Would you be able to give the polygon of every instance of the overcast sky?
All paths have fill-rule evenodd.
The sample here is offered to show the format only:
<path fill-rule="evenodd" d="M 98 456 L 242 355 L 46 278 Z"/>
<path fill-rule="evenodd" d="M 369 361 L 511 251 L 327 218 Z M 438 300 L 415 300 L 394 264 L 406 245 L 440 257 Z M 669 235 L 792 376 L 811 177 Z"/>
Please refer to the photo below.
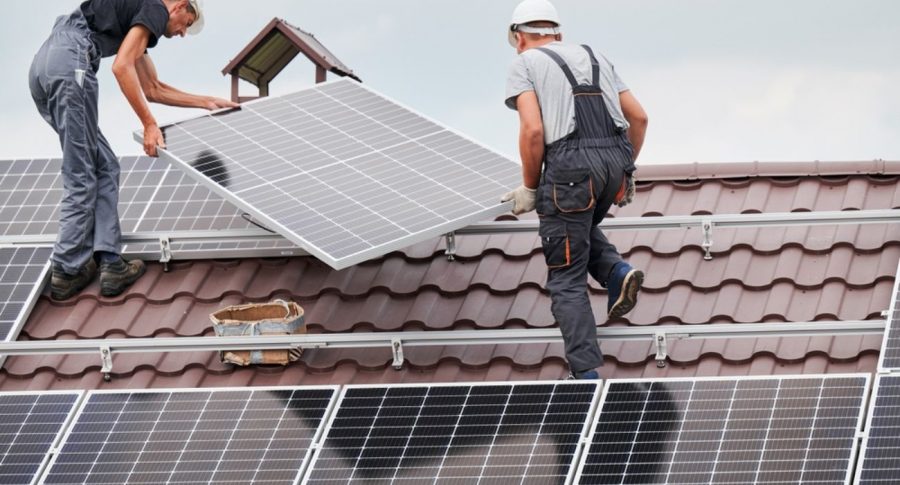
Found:
<path fill-rule="evenodd" d="M 688 162 L 900 159 L 900 2 L 893 0 L 636 0 L 632 1 L 556 0 L 566 41 L 588 43 L 607 56 L 648 112 L 651 121 L 641 163 Z M 506 42 L 506 27 L 517 0 L 241 0 L 207 0 L 206 30 L 196 38 L 164 39 L 151 52 L 162 80 L 184 90 L 227 97 L 231 84 L 219 71 L 273 18 L 278 16 L 314 34 L 371 87 L 518 160 L 516 145 L 517 116 L 503 106 L 505 72 L 515 53 Z M 4 67 L 0 85 L 0 159 L 59 156 L 58 139 L 35 111 L 26 83 L 30 60 L 48 35 L 56 16 L 74 10 L 79 0 L 3 0 L 7 21 L 0 31 L 0 54 Z M 101 64 L 100 126 L 119 155 L 141 153 L 130 133 L 141 126 L 110 75 L 111 58 Z M 273 82 L 272 94 L 285 93 L 310 85 L 314 78 L 311 64 L 300 57 Z M 152 106 L 160 124 L 192 116 L 192 111 Z M 241 93 L 253 94 L 253 87 L 244 85 Z"/>

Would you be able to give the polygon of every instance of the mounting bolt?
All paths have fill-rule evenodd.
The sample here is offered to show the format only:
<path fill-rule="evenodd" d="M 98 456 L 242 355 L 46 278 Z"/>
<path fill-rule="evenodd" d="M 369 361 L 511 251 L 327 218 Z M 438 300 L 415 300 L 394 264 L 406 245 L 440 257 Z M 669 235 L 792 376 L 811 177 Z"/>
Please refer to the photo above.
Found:
<path fill-rule="evenodd" d="M 446 247 L 445 253 L 448 261 L 455 261 L 456 248 L 455 239 L 455 232 L 450 232 L 445 235 L 447 249 Z"/>

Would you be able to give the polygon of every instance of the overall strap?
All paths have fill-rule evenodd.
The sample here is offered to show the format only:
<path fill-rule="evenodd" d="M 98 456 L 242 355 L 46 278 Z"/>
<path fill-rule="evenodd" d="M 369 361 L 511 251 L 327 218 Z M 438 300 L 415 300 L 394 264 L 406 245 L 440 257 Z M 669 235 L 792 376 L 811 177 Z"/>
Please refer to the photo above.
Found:
<path fill-rule="evenodd" d="M 599 63 L 592 50 L 588 45 L 581 45 L 587 52 L 590 58 L 592 66 L 592 73 L 593 77 L 592 82 L 593 86 L 599 87 L 599 72 L 600 68 Z"/>
<path fill-rule="evenodd" d="M 550 49 L 542 47 L 538 47 L 537 50 L 543 52 L 554 60 L 560 67 L 570 83 L 573 88 L 577 87 L 578 83 L 569 67 L 560 55 Z"/>

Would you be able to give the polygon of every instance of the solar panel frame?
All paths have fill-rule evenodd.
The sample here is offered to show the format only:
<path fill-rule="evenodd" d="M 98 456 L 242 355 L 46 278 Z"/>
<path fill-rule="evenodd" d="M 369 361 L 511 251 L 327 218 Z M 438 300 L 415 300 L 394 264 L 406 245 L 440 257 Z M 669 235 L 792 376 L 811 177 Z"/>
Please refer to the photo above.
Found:
<path fill-rule="evenodd" d="M 900 370 L 900 302 L 900 263 L 898 263 L 898 267 L 895 277 L 891 301 L 886 319 L 887 324 L 878 363 L 878 372 L 892 372 Z"/>
<path fill-rule="evenodd" d="M 864 430 L 854 474 L 854 484 L 863 485 L 873 483 L 888 483 L 882 480 L 865 480 L 863 474 L 869 469 L 865 467 L 868 455 L 875 450 L 883 450 L 888 447 L 876 447 L 870 445 L 874 439 L 873 434 L 873 428 L 876 418 L 877 410 L 892 407 L 890 406 L 879 406 L 879 399 L 887 396 L 883 392 L 884 388 L 888 387 L 884 382 L 888 380 L 896 381 L 896 386 L 890 386 L 900 388 L 900 374 L 878 374 L 875 380 L 868 404 Z M 900 442 L 900 429 L 895 426 L 890 426 L 899 430 L 892 436 L 885 436 L 886 440 L 893 438 L 892 446 L 896 450 L 900 450 L 896 444 Z M 896 424 L 900 419 L 900 412 L 896 412 L 888 419 Z M 892 478 L 894 482 L 900 471 L 900 463 L 893 470 L 894 474 Z M 900 410 L 894 402 L 885 404 L 894 404 L 894 408 Z M 896 458 L 889 456 L 885 458 Z"/>
<path fill-rule="evenodd" d="M 43 245 L 18 245 L 14 246 L 0 245 L 0 253 L 11 250 L 16 254 L 20 251 L 34 251 L 33 257 L 42 257 L 41 253 L 46 254 L 46 260 L 43 264 L 35 265 L 38 269 L 33 280 L 29 280 L 31 288 L 23 300 L 15 302 L 23 305 L 12 320 L 0 317 L 0 333 L 8 320 L 9 328 L 3 337 L 3 342 L 11 342 L 17 339 L 20 332 L 44 288 L 50 276 L 52 247 Z M 0 267 L 0 276 L 5 278 L 5 274 L 7 261 L 3 261 Z M 0 355 L 0 368 L 5 362 L 7 355 Z M 10 302 L 0 302 L 0 309 L 4 309 L 5 305 Z M 18 276 L 22 279 L 24 273 Z M 20 279 L 17 284 L 21 283 Z"/>
<path fill-rule="evenodd" d="M 43 484 L 49 477 L 58 460 L 64 453 L 64 448 L 76 430 L 79 420 L 84 414 L 91 402 L 92 397 L 97 396 L 128 393 L 129 394 L 183 393 L 250 392 L 279 391 L 302 391 L 327 390 L 332 391 L 327 405 L 314 433 L 310 438 L 310 444 L 293 480 L 294 484 L 302 477 L 310 462 L 315 447 L 323 435 L 324 425 L 336 409 L 337 398 L 341 386 L 333 385 L 321 385 L 319 386 L 256 386 L 205 388 L 170 388 L 148 389 L 125 389 L 91 390 L 86 392 L 82 399 L 81 404 L 71 419 L 64 434 L 55 447 L 56 451 L 47 465 L 39 483 Z M 185 447 L 192 441 L 184 441 Z M 239 428 L 235 427 L 235 432 Z"/>
<path fill-rule="evenodd" d="M 349 392 L 360 389 L 393 389 L 416 388 L 482 387 L 503 386 L 544 386 L 553 385 L 574 386 L 595 384 L 580 434 L 580 438 L 576 444 L 576 448 L 569 462 L 569 468 L 565 483 L 572 483 L 580 456 L 583 454 L 583 446 L 590 430 L 590 425 L 598 409 L 598 399 L 604 386 L 600 379 L 591 381 L 515 381 L 493 382 L 489 381 L 473 382 L 417 383 L 347 385 L 343 386 L 333 411 L 330 416 L 317 444 L 314 454 L 307 467 L 306 472 L 299 483 L 303 485 L 308 485 L 317 462 L 326 446 L 326 442 L 334 426 L 334 422 L 338 417 L 340 411 Z M 400 480 L 400 483 L 407 483 L 409 480 Z M 381 483 L 374 479 L 374 483 Z"/>
<path fill-rule="evenodd" d="M 84 397 L 84 391 L 79 390 L 77 391 L 16 391 L 0 393 L 0 400 L 8 396 L 53 396 L 72 395 L 74 399 L 66 415 L 66 418 L 59 424 L 59 428 L 55 431 L 55 436 L 48 445 L 43 458 L 37 467 L 30 482 L 27 483 L 34 484 L 39 482 L 51 459 L 50 454 L 54 452 L 58 447 L 64 433 L 69 427 Z M 0 474 L 0 483 L 13 483 L 11 482 L 5 482 Z M 0 465 L 4 460 L 0 458 Z M 36 399 L 34 404 L 38 404 Z M 24 421 L 21 426 L 25 425 Z"/>
<path fill-rule="evenodd" d="M 756 381 L 775 380 L 848 379 L 864 379 L 863 391 L 854 428 L 856 432 L 852 438 L 849 452 L 848 463 L 844 483 L 849 485 L 853 476 L 853 471 L 859 444 L 858 434 L 862 428 L 865 418 L 867 397 L 871 382 L 871 375 L 867 373 L 858 374 L 822 374 L 774 376 L 770 375 L 752 376 L 677 378 L 610 379 L 605 381 L 596 412 L 594 413 L 589 433 L 578 464 L 574 483 L 596 483 L 584 481 L 584 470 L 590 455 L 591 448 L 594 444 L 594 437 L 603 414 L 603 410 L 609 396 L 610 389 L 613 385 L 628 383 L 673 383 L 696 382 Z M 762 447 L 760 461 L 765 454 L 766 448 Z M 727 426 L 724 426 L 723 433 L 728 430 Z M 772 406 L 773 416 L 776 407 Z M 666 483 L 682 483 L 680 482 L 662 482 Z M 639 483 L 637 482 L 622 482 L 626 483 Z"/>
<path fill-rule="evenodd" d="M 499 200 L 504 192 L 497 190 L 497 205 L 467 215 L 394 240 L 385 244 L 380 244 L 344 257 L 334 257 L 298 233 L 283 225 L 277 220 L 217 183 L 171 151 L 171 148 L 158 150 L 159 157 L 183 169 L 197 181 L 203 183 L 206 187 L 244 210 L 269 228 L 276 231 L 306 251 L 338 270 L 409 246 L 420 241 L 443 235 L 474 223 L 486 220 L 510 211 L 512 207 L 512 202 L 500 203 Z M 344 78 L 340 78 L 315 85 L 293 93 L 255 99 L 242 104 L 242 110 L 256 105 L 305 92 L 345 83 L 362 88 L 371 94 L 406 111 L 411 114 L 439 127 L 440 131 L 426 136 L 448 133 L 494 155 L 510 161 L 514 165 L 520 166 L 507 157 L 449 127 L 445 126 L 409 107 L 362 84 Z M 229 113 L 235 110 L 227 109 L 202 116 L 190 118 L 162 126 L 163 132 L 180 124 Z M 142 132 L 135 131 L 134 136 L 135 141 L 142 142 L 143 136 Z M 372 153 L 380 154 L 383 149 L 379 149 Z M 338 160 L 334 165 L 344 163 Z M 393 129 L 382 124 L 386 128 Z"/>

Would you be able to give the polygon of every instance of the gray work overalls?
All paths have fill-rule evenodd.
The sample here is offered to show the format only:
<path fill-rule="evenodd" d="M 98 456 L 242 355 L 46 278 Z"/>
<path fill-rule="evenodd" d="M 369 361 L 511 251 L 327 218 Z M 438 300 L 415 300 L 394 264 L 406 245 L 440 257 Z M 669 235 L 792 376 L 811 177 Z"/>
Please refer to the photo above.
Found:
<path fill-rule="evenodd" d="M 60 221 L 53 259 L 66 273 L 75 274 L 92 256 L 94 251 L 120 253 L 121 233 L 117 209 L 120 170 L 118 160 L 98 126 L 98 85 L 96 75 L 100 61 L 100 54 L 91 39 L 91 31 L 80 9 L 71 14 L 59 16 L 49 37 L 34 57 L 29 73 L 30 91 L 40 114 L 58 134 L 63 153 L 62 174 L 64 192 L 60 207 Z"/>
<path fill-rule="evenodd" d="M 548 269 L 547 287 L 551 297 L 551 311 L 559 325 L 565 342 L 566 357 L 572 372 L 586 371 L 602 365 L 602 355 L 597 340 L 596 325 L 588 294 L 587 273 L 604 286 L 614 265 L 623 259 L 597 226 L 606 215 L 626 174 L 634 171 L 631 145 L 623 129 L 617 127 L 604 102 L 599 82 L 599 64 L 590 48 L 583 45 L 590 57 L 593 69 L 592 84 L 580 85 L 561 56 L 548 48 L 537 48 L 549 56 L 560 66 L 573 89 L 575 109 L 575 131 L 546 147 L 541 180 L 536 195 L 536 209 L 540 219 L 539 232 Z"/>

